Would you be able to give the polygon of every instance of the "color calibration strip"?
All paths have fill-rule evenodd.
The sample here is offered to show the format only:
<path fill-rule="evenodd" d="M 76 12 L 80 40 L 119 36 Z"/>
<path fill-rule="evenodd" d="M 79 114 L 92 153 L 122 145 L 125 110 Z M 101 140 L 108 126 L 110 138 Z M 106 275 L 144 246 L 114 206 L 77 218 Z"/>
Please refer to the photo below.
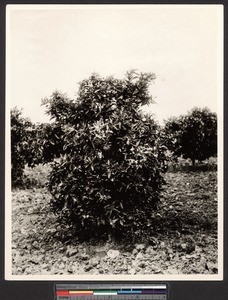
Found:
<path fill-rule="evenodd" d="M 167 289 L 166 285 L 137 286 L 132 286 L 132 288 L 124 286 L 120 286 L 104 287 L 102 286 L 90 287 L 82 289 L 78 286 L 77 287 L 64 285 L 58 284 L 60 285 L 56 285 L 56 300 L 96 300 L 94 299 L 101 300 L 131 300 L 135 299 L 142 300 L 146 299 L 161 300 L 167 300 Z"/>

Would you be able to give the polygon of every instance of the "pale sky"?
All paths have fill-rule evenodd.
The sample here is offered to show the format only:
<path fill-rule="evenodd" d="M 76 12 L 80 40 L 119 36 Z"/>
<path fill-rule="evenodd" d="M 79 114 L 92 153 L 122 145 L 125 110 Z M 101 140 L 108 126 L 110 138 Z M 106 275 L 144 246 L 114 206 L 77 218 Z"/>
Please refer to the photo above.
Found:
<path fill-rule="evenodd" d="M 184 114 L 195 106 L 202 107 L 209 107 L 213 112 L 217 112 L 218 101 L 223 101 L 218 92 L 221 88 L 222 72 L 222 5 L 141 5 L 134 6 L 124 5 L 66 5 L 62 6 L 50 5 L 12 5 L 7 7 L 7 99 L 10 107 L 18 106 L 23 109 L 23 114 L 35 122 L 43 122 L 48 121 L 48 117 L 44 114 L 45 107 L 41 107 L 41 99 L 51 95 L 53 91 L 57 89 L 71 97 L 75 97 L 78 87 L 77 83 L 95 72 L 103 76 L 111 75 L 122 78 L 129 69 L 136 69 L 140 72 L 153 72 L 158 77 L 151 86 L 151 94 L 157 103 L 146 109 L 156 115 L 156 119 L 161 123 L 163 119 Z"/>

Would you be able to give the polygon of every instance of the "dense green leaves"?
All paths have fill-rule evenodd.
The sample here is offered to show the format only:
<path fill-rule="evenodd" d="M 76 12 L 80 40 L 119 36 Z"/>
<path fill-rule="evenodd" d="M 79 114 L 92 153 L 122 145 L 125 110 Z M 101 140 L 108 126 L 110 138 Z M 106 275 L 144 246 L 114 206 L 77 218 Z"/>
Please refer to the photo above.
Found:
<path fill-rule="evenodd" d="M 191 112 L 184 116 L 180 116 L 179 118 L 172 118 L 167 121 L 166 122 L 164 130 L 164 144 L 177 156 L 182 156 L 191 159 L 194 165 L 196 159 L 197 160 L 202 161 L 213 156 L 217 155 L 217 118 L 216 114 L 211 112 L 206 108 L 200 109 L 195 107 Z"/>
<path fill-rule="evenodd" d="M 162 163 L 159 159 L 159 151 L 157 143 L 157 133 L 158 127 L 151 117 L 143 115 L 139 109 L 142 105 L 150 103 L 151 99 L 148 92 L 149 82 L 155 78 L 153 74 L 139 74 L 130 71 L 122 81 L 113 77 L 103 78 L 95 74 L 80 83 L 77 101 L 68 100 L 65 95 L 55 92 L 49 99 L 45 99 L 44 103 L 47 108 L 47 113 L 53 117 L 64 132 L 62 136 L 64 146 L 60 161 L 56 162 L 50 175 L 49 190 L 53 196 L 52 205 L 54 210 L 59 213 L 63 220 L 76 227 L 79 231 L 86 230 L 99 232 L 99 230 L 116 233 L 146 224 L 158 202 L 162 181 L 161 171 Z"/>

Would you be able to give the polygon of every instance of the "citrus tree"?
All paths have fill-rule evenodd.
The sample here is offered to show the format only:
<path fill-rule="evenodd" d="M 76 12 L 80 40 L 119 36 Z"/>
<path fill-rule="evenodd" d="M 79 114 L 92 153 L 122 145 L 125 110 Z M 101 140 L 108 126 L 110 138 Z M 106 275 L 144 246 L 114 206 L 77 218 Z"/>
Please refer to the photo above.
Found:
<path fill-rule="evenodd" d="M 195 108 L 186 115 L 181 116 L 176 118 L 171 118 L 166 121 L 164 129 L 164 135 L 165 137 L 164 142 L 169 150 L 173 152 L 173 154 L 177 156 L 182 156 L 191 159 L 193 166 L 196 160 L 202 161 L 216 155 L 217 153 L 217 117 L 216 113 L 212 113 L 208 108 Z"/>
<path fill-rule="evenodd" d="M 63 130 L 63 152 L 59 161 L 54 163 L 49 182 L 49 189 L 52 195 L 52 206 L 54 211 L 59 214 L 62 221 L 73 226 L 80 232 L 88 231 L 92 234 L 101 232 L 105 232 L 114 234 L 145 226 L 150 218 L 152 210 L 156 208 L 163 180 L 161 173 L 161 163 L 157 143 L 157 126 L 152 117 L 142 114 L 139 110 L 141 106 L 152 102 L 148 90 L 150 82 L 155 79 L 154 74 L 138 74 L 133 71 L 127 73 L 126 77 L 122 80 L 111 77 L 103 78 L 96 74 L 80 82 L 77 100 L 69 100 L 67 96 L 56 91 L 51 97 L 43 100 L 47 112 Z"/>
<path fill-rule="evenodd" d="M 29 151 L 29 141 L 31 136 L 32 128 L 33 127 L 31 121 L 27 118 L 22 117 L 22 111 L 15 107 L 10 111 L 11 125 L 11 172 L 12 186 L 17 186 L 22 185 L 23 181 L 24 168 L 27 162 L 28 157 L 31 155 Z"/>

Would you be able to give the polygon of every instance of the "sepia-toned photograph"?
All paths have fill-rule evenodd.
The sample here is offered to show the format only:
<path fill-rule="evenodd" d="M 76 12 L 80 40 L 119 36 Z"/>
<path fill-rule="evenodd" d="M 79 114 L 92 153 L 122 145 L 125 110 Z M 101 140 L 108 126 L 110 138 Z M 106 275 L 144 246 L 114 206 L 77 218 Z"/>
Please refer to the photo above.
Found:
<path fill-rule="evenodd" d="M 6 5 L 6 119 L 5 278 L 9 280 L 176 280 L 223 280 L 223 272 L 223 9 L 222 5 Z"/>

